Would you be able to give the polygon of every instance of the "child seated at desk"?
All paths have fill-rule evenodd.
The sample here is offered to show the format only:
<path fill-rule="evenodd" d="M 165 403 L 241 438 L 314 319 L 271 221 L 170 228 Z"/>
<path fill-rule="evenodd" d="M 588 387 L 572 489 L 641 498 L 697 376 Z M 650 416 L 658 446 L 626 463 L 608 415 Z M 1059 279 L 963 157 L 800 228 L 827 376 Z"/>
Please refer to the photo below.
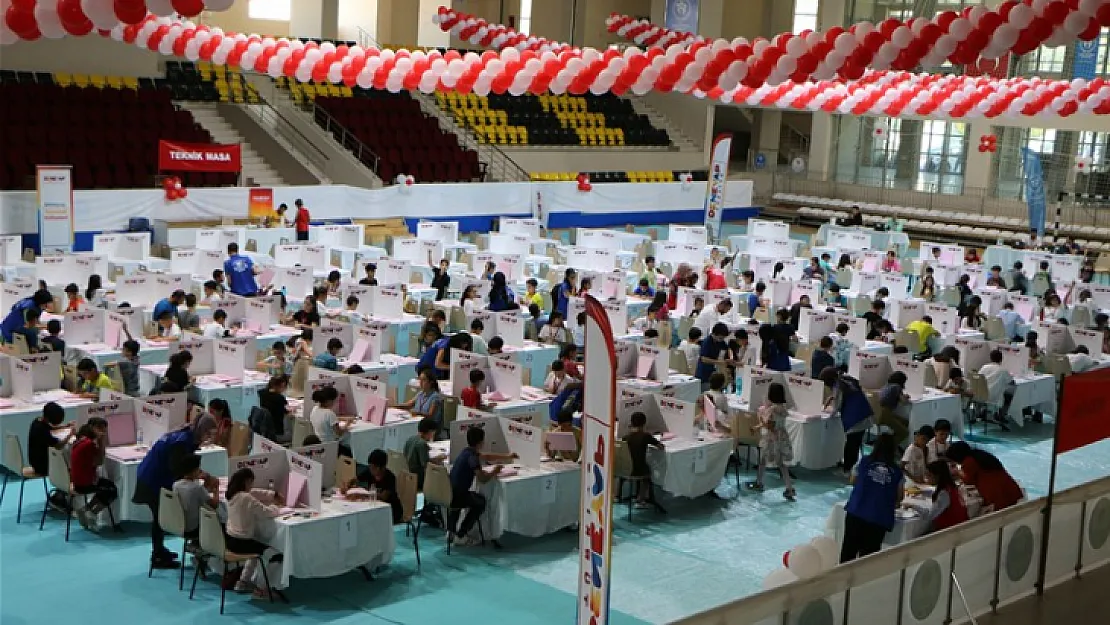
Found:
<path fill-rule="evenodd" d="M 727 432 L 730 431 L 728 422 L 722 423 L 722 419 L 727 419 L 729 412 L 728 400 L 725 394 L 725 389 L 727 382 L 726 376 L 720 372 L 715 372 L 709 376 L 709 388 L 703 395 L 703 401 L 711 403 L 717 415 L 716 426 L 718 430 Z"/>
<path fill-rule="evenodd" d="M 586 322 L 586 312 L 581 312 L 577 314 L 576 321 L 577 324 L 572 333 L 573 342 L 575 346 L 582 348 L 584 347 L 584 333 Z"/>
<path fill-rule="evenodd" d="M 77 375 L 78 379 L 77 388 L 77 394 L 87 399 L 99 399 L 100 389 L 105 389 L 114 390 L 114 385 L 111 379 L 105 374 L 99 371 L 95 361 L 86 357 L 80 361 L 77 366 Z"/>
<path fill-rule="evenodd" d="M 340 419 L 332 409 L 339 397 L 338 391 L 333 387 L 329 386 L 314 391 L 311 398 L 315 404 L 309 418 L 315 434 L 324 442 L 340 441 L 346 439 L 349 426 L 351 422 L 349 418 Z M 353 458 L 349 445 L 340 442 L 338 446 L 338 454 Z"/>
<path fill-rule="evenodd" d="M 413 417 L 417 417 L 430 419 L 437 424 L 437 434 L 443 430 L 443 398 L 439 391 L 439 382 L 431 368 L 421 370 L 418 376 L 420 388 L 412 400 L 396 405 L 398 408 L 409 410 Z"/>
<path fill-rule="evenodd" d="M 551 312 L 551 314 L 546 325 L 540 328 L 538 335 L 538 341 L 547 344 L 554 344 L 569 343 L 571 340 L 571 336 L 564 324 L 564 315 L 558 311 Z"/>
<path fill-rule="evenodd" d="M 217 425 L 213 443 L 221 447 L 227 448 L 229 443 L 230 435 L 233 428 L 233 421 L 230 413 L 230 409 L 227 401 L 220 398 L 215 398 L 209 401 L 207 408 L 208 412 L 213 418 Z"/>
<path fill-rule="evenodd" d="M 343 350 L 343 344 L 341 340 L 337 338 L 332 338 L 328 341 L 326 351 L 320 354 L 315 357 L 313 363 L 316 367 L 333 371 L 338 371 L 338 354 Z"/>
<path fill-rule="evenodd" d="M 496 464 L 488 471 L 482 468 L 482 461 L 502 462 L 516 458 L 516 454 L 486 454 L 481 452 L 485 437 L 485 431 L 480 428 L 469 428 L 466 432 L 467 446 L 459 455 L 452 465 L 449 477 L 452 489 L 451 514 L 447 526 L 449 530 L 457 527 L 453 544 L 460 546 L 470 546 L 477 543 L 467 535 L 486 508 L 486 499 L 484 495 L 471 490 L 476 478 L 479 483 L 485 483 L 497 476 L 502 470 L 502 464 Z M 462 511 L 466 511 L 459 525 L 458 518 Z"/>
<path fill-rule="evenodd" d="M 176 339 L 180 339 L 182 334 L 180 326 L 176 322 L 172 311 L 162 311 L 156 319 L 153 333 L 147 337 L 149 341 L 163 343 Z"/>
<path fill-rule="evenodd" d="M 65 287 L 64 291 L 67 297 L 66 306 L 64 312 L 82 312 L 88 309 L 85 299 L 81 297 L 78 285 L 74 283 L 70 283 Z"/>
<path fill-rule="evenodd" d="M 63 449 L 70 436 L 60 440 L 54 436 L 54 432 L 68 428 L 70 424 L 64 423 L 65 415 L 64 409 L 57 402 L 50 402 L 44 405 L 41 416 L 31 422 L 27 438 L 28 448 L 28 463 L 37 476 L 46 476 L 49 471 L 49 448 Z"/>
<path fill-rule="evenodd" d="M 194 453 L 181 457 L 177 469 L 178 478 L 174 483 L 172 489 L 182 506 L 185 519 L 185 536 L 194 547 L 199 537 L 200 510 L 204 506 L 214 509 L 219 509 L 219 479 L 201 471 L 201 458 Z"/>
<path fill-rule="evenodd" d="M 644 317 L 637 318 L 632 325 L 633 329 L 642 332 L 652 329 L 656 329 L 659 322 L 658 316 L 659 306 L 653 303 L 647 309 Z"/>
<path fill-rule="evenodd" d="M 535 278 L 529 278 L 526 282 L 526 292 L 520 296 L 519 301 L 520 306 L 530 309 L 534 305 L 539 307 L 543 307 L 543 297 L 537 292 L 538 282 Z"/>
<path fill-rule="evenodd" d="M 215 339 L 227 338 L 231 333 L 226 326 L 227 318 L 227 314 L 223 309 L 218 309 L 213 312 L 212 322 L 204 324 L 201 333 L 204 338 Z"/>
<path fill-rule="evenodd" d="M 187 330 L 195 330 L 201 327 L 200 317 L 196 310 L 197 304 L 197 299 L 194 294 L 190 293 L 185 296 L 186 310 L 179 313 L 179 324 L 182 329 Z"/>
<path fill-rule="evenodd" d="M 633 290 L 632 295 L 636 297 L 647 298 L 654 298 L 655 290 L 650 285 L 648 279 L 642 277 L 639 281 L 638 286 Z"/>
<path fill-rule="evenodd" d="M 60 336 L 62 332 L 62 325 L 60 321 L 56 319 L 51 319 L 46 325 L 47 335 L 41 338 L 42 347 L 47 347 L 52 351 L 60 353 L 64 356 L 66 344 L 64 340 Z"/>
<path fill-rule="evenodd" d="M 211 306 L 218 305 L 221 301 L 221 295 L 216 282 L 210 279 L 203 284 L 203 296 L 200 303 L 207 306 Z"/>
<path fill-rule="evenodd" d="M 384 450 L 376 449 L 368 454 L 367 469 L 361 472 L 349 484 L 341 485 L 341 491 L 344 495 L 349 488 L 357 487 L 361 484 L 365 484 L 370 490 L 376 490 L 376 500 L 390 504 L 392 513 L 392 520 L 394 524 L 400 523 L 403 517 L 403 510 L 397 487 L 397 478 L 387 467 L 388 455 Z"/>
<path fill-rule="evenodd" d="M 487 411 L 492 409 L 497 405 L 494 403 L 484 404 L 482 401 L 481 388 L 486 378 L 485 373 L 480 369 L 474 369 L 469 372 L 469 377 L 470 385 L 462 390 L 460 400 L 463 405 L 468 408 Z"/>
<path fill-rule="evenodd" d="M 272 376 L 280 376 L 278 375 L 292 376 L 293 372 L 293 361 L 287 357 L 286 344 L 280 341 L 276 341 L 271 348 L 271 355 L 258 363 L 258 369 L 267 373 Z"/>
<path fill-rule="evenodd" d="M 567 375 L 576 381 L 581 382 L 583 379 L 583 373 L 577 361 L 578 353 L 578 346 L 571 344 L 563 347 L 559 357 L 563 364 Z"/>
<path fill-rule="evenodd" d="M 700 296 L 696 296 L 693 301 L 692 308 L 689 314 L 689 318 L 696 319 L 700 315 L 704 308 L 704 298 Z"/>
<path fill-rule="evenodd" d="M 930 481 L 936 485 L 932 497 L 932 505 L 928 513 L 929 533 L 941 531 L 968 520 L 969 516 L 958 487 L 952 475 L 947 462 L 939 461 L 927 465 Z"/>
<path fill-rule="evenodd" d="M 545 451 L 546 455 L 552 458 L 560 459 L 570 461 L 578 461 L 582 444 L 582 433 L 581 429 L 573 425 L 574 414 L 573 410 L 569 410 L 563 409 L 557 416 L 557 423 L 551 428 L 550 432 L 569 433 L 573 434 L 576 446 L 573 451 L 566 450 L 556 451 L 552 451 L 545 438 Z"/>
<path fill-rule="evenodd" d="M 926 425 L 918 429 L 914 434 L 913 443 L 906 450 L 902 458 L 902 468 L 906 476 L 918 483 L 930 483 L 930 477 L 926 470 L 927 460 L 927 447 L 934 435 L 933 427 Z"/>
<path fill-rule="evenodd" d="M 949 420 L 945 419 L 938 419 L 933 426 L 934 436 L 926 445 L 926 462 L 929 463 L 947 459 L 947 452 L 950 444 L 949 441 L 951 434 L 951 424 Z"/>
<path fill-rule="evenodd" d="M 499 336 L 493 336 L 488 343 L 488 354 L 492 356 L 503 354 L 504 340 Z"/>
<path fill-rule="evenodd" d="M 39 308 L 30 308 L 24 314 L 24 321 L 22 326 L 13 330 L 13 335 L 19 335 L 24 337 L 27 347 L 29 353 L 37 353 L 39 350 L 39 339 L 41 328 L 39 322 L 43 311 Z"/>
<path fill-rule="evenodd" d="M 475 318 L 470 325 L 470 338 L 472 342 L 472 347 L 471 351 L 476 354 L 483 355 L 488 355 L 488 346 L 485 340 L 482 336 L 484 329 L 484 324 L 481 319 Z"/>
<path fill-rule="evenodd" d="M 581 383 L 567 375 L 564 363 L 560 359 L 551 363 L 550 371 L 544 383 L 543 387 L 544 391 L 552 395 L 557 396 L 564 391 Z"/>
<path fill-rule="evenodd" d="M 163 392 L 178 392 L 183 391 L 192 383 L 193 379 L 188 372 L 188 368 L 193 359 L 192 354 L 188 351 L 180 351 L 170 356 L 169 360 L 169 364 L 163 377 L 164 383 L 168 383 L 172 384 L 176 387 L 176 391 L 167 391 L 163 389 Z"/>
<path fill-rule="evenodd" d="M 78 520 L 84 528 L 94 531 L 97 527 L 97 517 L 102 510 L 112 504 L 118 496 L 117 488 L 111 480 L 98 476 L 98 468 L 102 465 L 107 444 L 108 421 L 99 417 L 92 417 L 77 431 L 77 437 L 70 454 L 70 476 L 74 492 L 80 495 L 92 495 L 87 506 L 77 512 Z"/>
<path fill-rule="evenodd" d="M 230 477 L 225 497 L 227 503 L 226 546 L 227 550 L 239 554 L 261 556 L 269 546 L 259 541 L 260 527 L 267 520 L 279 516 L 283 499 L 281 494 L 274 491 L 254 488 L 255 475 L 251 469 L 244 468 L 237 471 Z M 263 597 L 269 589 L 259 589 L 250 581 L 253 577 L 258 563 L 258 559 L 251 559 L 246 562 L 234 590 L 238 593 L 253 593 L 258 597 Z"/>
<path fill-rule="evenodd" d="M 642 412 L 634 412 L 630 418 L 630 427 L 628 432 L 622 439 L 629 452 L 632 464 L 630 477 L 637 478 L 646 478 L 639 481 L 636 503 L 637 507 L 646 507 L 653 498 L 651 483 L 651 469 L 647 462 L 647 451 L 649 447 L 664 449 L 664 444 L 653 435 L 645 431 L 647 420 L 646 414 Z"/>

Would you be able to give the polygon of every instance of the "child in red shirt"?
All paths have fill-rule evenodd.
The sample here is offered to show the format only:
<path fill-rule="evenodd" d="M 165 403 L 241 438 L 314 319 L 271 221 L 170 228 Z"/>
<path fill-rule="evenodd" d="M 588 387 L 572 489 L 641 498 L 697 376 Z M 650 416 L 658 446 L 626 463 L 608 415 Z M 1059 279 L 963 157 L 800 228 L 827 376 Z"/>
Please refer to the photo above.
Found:
<path fill-rule="evenodd" d="M 486 377 L 484 373 L 481 369 L 475 369 L 470 372 L 470 385 L 462 391 L 460 399 L 463 406 L 474 409 L 483 410 L 491 410 L 496 404 L 492 403 L 483 405 L 481 395 L 481 389 Z"/>
<path fill-rule="evenodd" d="M 87 506 L 77 512 L 79 522 L 87 529 L 96 531 L 98 514 L 118 497 L 117 488 L 112 481 L 98 476 L 98 467 L 102 464 L 106 447 L 107 420 L 97 417 L 91 417 L 80 429 L 71 451 L 70 466 L 71 481 L 75 492 L 81 495 L 92 495 Z"/>

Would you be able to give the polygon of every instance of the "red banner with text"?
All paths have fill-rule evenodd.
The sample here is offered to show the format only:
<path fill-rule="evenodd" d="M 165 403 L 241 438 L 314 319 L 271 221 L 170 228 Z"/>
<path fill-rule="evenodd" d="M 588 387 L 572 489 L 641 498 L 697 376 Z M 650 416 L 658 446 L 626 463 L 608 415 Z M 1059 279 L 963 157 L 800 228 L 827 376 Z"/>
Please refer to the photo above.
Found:
<path fill-rule="evenodd" d="M 1088 372 L 1071 375 L 1064 378 L 1057 436 L 1057 453 L 1064 453 L 1110 437 L 1110 406 L 1105 400 L 1106 389 L 1110 383 L 1110 369 L 1101 369 Z"/>
<path fill-rule="evenodd" d="M 178 171 L 236 173 L 241 170 L 241 145 L 203 144 L 181 143 L 171 141 L 161 140 L 159 144 L 159 171 Z"/>

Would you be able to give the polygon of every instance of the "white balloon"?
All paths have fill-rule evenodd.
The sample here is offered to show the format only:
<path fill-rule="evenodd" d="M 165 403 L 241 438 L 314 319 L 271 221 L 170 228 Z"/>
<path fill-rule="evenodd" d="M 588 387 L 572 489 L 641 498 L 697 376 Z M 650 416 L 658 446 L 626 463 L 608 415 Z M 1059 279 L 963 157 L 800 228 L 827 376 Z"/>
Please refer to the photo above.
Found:
<path fill-rule="evenodd" d="M 277 78 L 283 75 L 283 60 L 276 56 L 274 56 L 268 61 L 267 70 L 267 74 L 273 78 Z M 189 50 L 187 45 L 186 51 L 188 55 Z"/>
<path fill-rule="evenodd" d="M 953 36 L 959 41 L 963 41 L 971 31 L 972 25 L 968 19 L 962 17 L 953 20 L 949 26 L 948 33 Z"/>
<path fill-rule="evenodd" d="M 851 54 L 855 50 L 857 42 L 856 38 L 851 33 L 845 32 L 837 36 L 834 45 L 834 49 L 846 57 Z"/>
<path fill-rule="evenodd" d="M 110 29 L 120 22 L 115 14 L 112 0 L 82 0 L 81 3 L 82 10 L 89 18 L 97 29 Z"/>
<path fill-rule="evenodd" d="M 1089 17 L 1085 16 L 1078 12 L 1068 14 L 1062 26 L 1066 33 L 1074 37 L 1083 32 L 1088 24 L 1090 19 Z"/>
<path fill-rule="evenodd" d="M 1018 4 L 1013 6 L 1008 16 L 1007 22 L 1020 30 L 1026 28 L 1031 22 L 1035 15 L 1032 9 L 1028 5 Z"/>
<path fill-rule="evenodd" d="M 814 576 L 820 573 L 822 569 L 822 561 L 820 553 L 813 545 L 805 544 L 794 548 L 789 554 L 788 565 L 789 570 L 801 579 L 806 579 Z"/>
<path fill-rule="evenodd" d="M 763 583 L 763 589 L 768 590 L 789 584 L 798 580 L 798 576 L 785 568 L 779 568 L 769 574 L 765 579 Z"/>
<path fill-rule="evenodd" d="M 1033 0 L 1032 5 L 1033 9 L 1037 16 L 1043 15 L 1045 8 L 1049 5 L 1050 0 Z"/>
<path fill-rule="evenodd" d="M 1106 0 L 1080 0 L 1079 5 L 1079 13 L 1080 13 L 1089 17 L 1093 17 L 1097 12 L 1101 5 Z"/>
<path fill-rule="evenodd" d="M 156 16 L 166 16 L 173 15 L 175 12 L 171 0 L 144 0 L 148 10 Z"/>
<path fill-rule="evenodd" d="M 342 82 L 342 75 L 343 65 L 338 62 L 333 62 L 329 69 L 327 78 L 330 83 L 337 84 Z"/>

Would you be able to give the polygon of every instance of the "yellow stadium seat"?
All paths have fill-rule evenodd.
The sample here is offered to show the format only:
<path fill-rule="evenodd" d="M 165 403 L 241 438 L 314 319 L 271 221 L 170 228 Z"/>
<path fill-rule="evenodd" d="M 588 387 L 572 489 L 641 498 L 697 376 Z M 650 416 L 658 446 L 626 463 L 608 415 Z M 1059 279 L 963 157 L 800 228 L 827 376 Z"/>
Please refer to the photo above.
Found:
<path fill-rule="evenodd" d="M 55 84 L 59 86 L 69 86 L 73 84 L 73 78 L 71 74 L 62 72 L 58 72 L 53 75 Z"/>
<path fill-rule="evenodd" d="M 137 90 L 139 86 L 138 79 L 134 77 L 124 77 L 122 80 L 124 87 Z"/>
<path fill-rule="evenodd" d="M 342 97 L 349 98 L 353 97 L 353 91 L 349 86 L 344 85 L 340 87 L 340 92 Z"/>
<path fill-rule="evenodd" d="M 83 88 L 89 86 L 90 82 L 88 75 L 78 74 L 73 74 L 73 84 L 79 87 Z"/>
<path fill-rule="evenodd" d="M 533 173 L 530 173 L 529 177 L 531 181 L 541 181 L 542 179 L 542 174 L 535 172 L 531 172 Z"/>
<path fill-rule="evenodd" d="M 525 145 L 529 143 L 528 132 L 526 127 L 519 127 L 520 143 Z"/>

